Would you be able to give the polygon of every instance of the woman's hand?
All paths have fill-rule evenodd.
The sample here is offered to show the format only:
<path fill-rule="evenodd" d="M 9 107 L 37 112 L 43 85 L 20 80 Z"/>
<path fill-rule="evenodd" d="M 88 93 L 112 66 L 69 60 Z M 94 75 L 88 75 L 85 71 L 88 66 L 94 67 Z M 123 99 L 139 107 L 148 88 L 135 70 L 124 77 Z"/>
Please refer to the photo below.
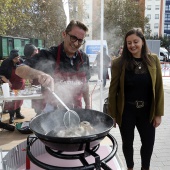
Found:
<path fill-rule="evenodd" d="M 153 120 L 153 125 L 155 128 L 158 127 L 161 123 L 161 116 L 155 116 L 155 118 Z"/>
<path fill-rule="evenodd" d="M 116 118 L 113 118 L 114 126 L 112 126 L 116 128 Z"/>

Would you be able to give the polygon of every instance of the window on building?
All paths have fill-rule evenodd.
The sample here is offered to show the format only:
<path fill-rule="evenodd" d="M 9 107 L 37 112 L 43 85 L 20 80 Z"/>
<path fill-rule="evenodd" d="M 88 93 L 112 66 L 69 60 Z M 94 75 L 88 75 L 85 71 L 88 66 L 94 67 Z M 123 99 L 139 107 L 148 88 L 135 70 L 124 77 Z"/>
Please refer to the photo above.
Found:
<path fill-rule="evenodd" d="M 161 6 L 157 5 L 155 6 L 155 10 L 159 10 L 161 8 L 159 7 Z"/>
<path fill-rule="evenodd" d="M 151 14 L 149 14 L 146 16 L 150 21 L 151 18 Z"/>
<path fill-rule="evenodd" d="M 170 10 L 170 5 L 166 5 L 165 10 Z"/>
<path fill-rule="evenodd" d="M 168 23 L 168 30 L 170 30 L 170 25 Z"/>
<path fill-rule="evenodd" d="M 159 14 L 155 14 L 155 19 L 159 19 Z"/>
<path fill-rule="evenodd" d="M 170 24 L 165 24 L 164 27 L 165 30 L 170 30 Z"/>
<path fill-rule="evenodd" d="M 147 10 L 151 10 L 151 5 L 148 5 L 147 8 Z"/>
<path fill-rule="evenodd" d="M 168 21 L 166 20 L 170 21 L 170 14 L 165 14 L 165 20 Z"/>
<path fill-rule="evenodd" d="M 23 40 L 21 40 L 21 46 L 24 47 L 25 45 L 25 41 Z"/>
<path fill-rule="evenodd" d="M 158 28 L 158 23 L 155 23 L 154 26 L 154 28 Z"/>
<path fill-rule="evenodd" d="M 12 47 L 13 46 L 13 42 L 12 39 L 9 39 L 8 42 L 8 46 Z"/>

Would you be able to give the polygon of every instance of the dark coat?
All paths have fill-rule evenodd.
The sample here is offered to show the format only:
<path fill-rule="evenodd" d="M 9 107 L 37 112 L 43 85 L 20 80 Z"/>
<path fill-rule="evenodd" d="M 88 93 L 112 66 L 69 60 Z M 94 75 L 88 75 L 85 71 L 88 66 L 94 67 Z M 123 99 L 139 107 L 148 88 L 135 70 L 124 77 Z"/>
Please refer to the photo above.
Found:
<path fill-rule="evenodd" d="M 125 69 L 125 65 L 123 65 L 121 71 L 120 70 L 120 57 L 119 57 L 114 60 L 113 59 L 112 72 L 112 77 L 109 90 L 109 94 L 108 113 L 114 118 L 116 118 L 116 124 L 117 122 L 120 126 L 122 121 L 122 116 L 124 108 L 124 104 L 125 100 L 124 95 L 124 85 Z M 152 82 L 152 97 L 150 113 L 150 121 L 152 121 L 155 116 L 163 116 L 164 114 L 164 96 L 163 85 L 161 68 L 160 63 L 158 57 L 154 54 L 153 54 L 149 56 L 151 61 L 151 66 L 148 65 L 149 74 L 150 74 Z"/>

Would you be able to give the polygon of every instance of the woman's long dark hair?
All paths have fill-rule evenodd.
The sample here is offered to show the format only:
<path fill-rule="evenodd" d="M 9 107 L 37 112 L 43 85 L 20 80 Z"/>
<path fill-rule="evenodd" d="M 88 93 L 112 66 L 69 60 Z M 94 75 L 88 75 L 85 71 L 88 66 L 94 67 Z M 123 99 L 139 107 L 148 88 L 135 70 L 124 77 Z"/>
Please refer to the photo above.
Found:
<path fill-rule="evenodd" d="M 133 56 L 131 52 L 129 51 L 127 47 L 127 43 L 126 41 L 127 37 L 133 34 L 134 34 L 140 38 L 143 42 L 142 48 L 141 51 L 141 57 L 143 60 L 143 64 L 146 65 L 150 65 L 150 60 L 148 56 L 150 52 L 146 43 L 146 40 L 143 33 L 141 28 L 133 28 L 127 32 L 124 39 L 124 44 L 122 53 L 121 58 L 121 66 L 125 61 L 126 65 L 127 70 L 128 69 L 132 69 L 133 67 L 133 62 L 130 62 L 133 60 Z"/>

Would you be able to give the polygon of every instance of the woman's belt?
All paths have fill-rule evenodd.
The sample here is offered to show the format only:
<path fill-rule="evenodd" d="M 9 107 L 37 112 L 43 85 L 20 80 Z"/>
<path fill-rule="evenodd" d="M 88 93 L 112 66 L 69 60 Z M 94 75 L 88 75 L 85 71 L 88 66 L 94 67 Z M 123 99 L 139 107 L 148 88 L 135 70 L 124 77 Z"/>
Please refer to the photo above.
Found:
<path fill-rule="evenodd" d="M 136 106 L 136 108 L 142 108 L 146 105 L 147 105 L 148 102 L 143 101 L 139 101 L 137 100 L 133 102 L 127 101 L 125 103 L 131 104 Z"/>

